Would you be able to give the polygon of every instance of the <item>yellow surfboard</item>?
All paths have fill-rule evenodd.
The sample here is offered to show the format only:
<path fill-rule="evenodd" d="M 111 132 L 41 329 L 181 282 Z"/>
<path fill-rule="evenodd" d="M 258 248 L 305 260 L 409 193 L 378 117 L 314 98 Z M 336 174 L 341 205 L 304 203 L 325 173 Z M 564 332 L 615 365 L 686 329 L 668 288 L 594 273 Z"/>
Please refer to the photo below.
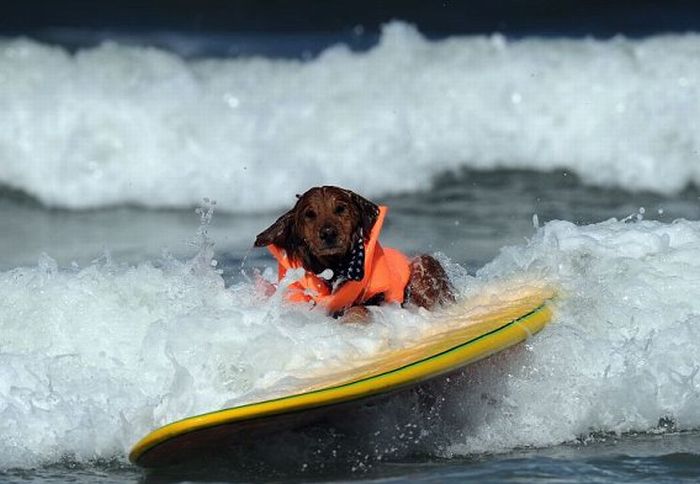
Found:
<path fill-rule="evenodd" d="M 360 404 L 368 399 L 411 386 L 450 372 L 521 342 L 542 329 L 552 317 L 550 302 L 554 296 L 553 290 L 545 285 L 523 280 L 492 285 L 435 315 L 435 323 L 428 333 L 421 335 L 407 347 L 387 350 L 367 360 L 355 362 L 342 371 L 312 378 L 313 383 L 292 395 L 220 410 L 183 419 L 158 428 L 137 442 L 129 454 L 130 462 L 143 467 L 156 467 L 180 463 L 192 456 L 199 455 L 238 438 L 244 439 L 262 428 L 290 428 L 296 424 L 309 422 L 325 411 L 341 405 Z"/>

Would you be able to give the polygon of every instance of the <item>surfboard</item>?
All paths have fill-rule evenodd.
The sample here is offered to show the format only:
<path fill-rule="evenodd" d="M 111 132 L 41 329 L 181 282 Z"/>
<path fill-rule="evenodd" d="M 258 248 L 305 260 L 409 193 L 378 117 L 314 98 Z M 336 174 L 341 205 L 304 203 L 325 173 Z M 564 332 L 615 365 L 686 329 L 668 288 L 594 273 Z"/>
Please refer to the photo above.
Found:
<path fill-rule="evenodd" d="M 469 364 L 511 347 L 539 332 L 552 318 L 551 302 L 555 294 L 550 286 L 527 280 L 493 284 L 432 315 L 435 321 L 426 333 L 419 335 L 403 348 L 390 348 L 367 359 L 349 363 L 343 370 L 315 376 L 307 380 L 312 383 L 292 394 L 185 418 L 152 431 L 134 445 L 129 455 L 130 462 L 148 468 L 184 463 L 189 459 L 231 444 L 282 428 L 291 428 L 314 421 L 328 411 L 350 405 L 361 405 L 371 400 L 455 371 Z"/>

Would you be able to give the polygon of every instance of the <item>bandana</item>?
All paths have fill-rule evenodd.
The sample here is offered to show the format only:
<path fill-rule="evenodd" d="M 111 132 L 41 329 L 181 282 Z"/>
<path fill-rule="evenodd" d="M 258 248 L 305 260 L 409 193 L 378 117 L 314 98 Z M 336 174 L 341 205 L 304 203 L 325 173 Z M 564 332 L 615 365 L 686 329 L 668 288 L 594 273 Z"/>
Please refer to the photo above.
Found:
<path fill-rule="evenodd" d="M 361 281 L 364 277 L 364 266 L 365 252 L 363 232 L 361 228 L 351 250 L 350 257 L 346 266 L 341 268 L 336 275 L 337 278 L 333 282 L 333 287 L 334 289 L 344 282 L 351 280 L 352 281 Z"/>

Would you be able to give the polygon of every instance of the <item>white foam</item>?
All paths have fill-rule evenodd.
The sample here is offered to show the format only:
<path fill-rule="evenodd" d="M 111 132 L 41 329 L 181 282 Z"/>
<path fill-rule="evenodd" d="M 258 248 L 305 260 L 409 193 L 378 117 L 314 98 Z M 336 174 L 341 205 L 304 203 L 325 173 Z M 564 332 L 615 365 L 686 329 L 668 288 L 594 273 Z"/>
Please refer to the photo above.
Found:
<path fill-rule="evenodd" d="M 84 462 L 100 458 L 124 460 L 130 447 L 152 429 L 181 418 L 289 391 L 312 371 L 345 368 L 345 362 L 364 357 L 410 338 L 429 323 L 419 314 L 388 307 L 378 310 L 375 323 L 368 328 L 341 324 L 315 311 L 287 307 L 279 294 L 266 301 L 252 284 L 244 283 L 227 289 L 207 254 L 211 247 L 204 243 L 202 252 L 186 264 L 167 258 L 155 265 L 147 263 L 134 267 L 116 265 L 107 258 L 82 269 L 59 270 L 53 260 L 45 255 L 36 268 L 19 268 L 0 274 L 0 334 L 0 453 L 0 468 L 28 467 L 57 462 L 66 457 Z"/>
<path fill-rule="evenodd" d="M 561 221 L 550 222 L 538 231 L 528 246 L 507 248 L 479 273 L 479 279 L 498 278 L 527 271 L 559 284 L 561 296 L 557 303 L 555 323 L 524 346 L 488 361 L 465 379 L 461 389 L 452 395 L 453 404 L 459 409 L 464 436 L 453 440 L 447 451 L 448 455 L 508 450 L 523 446 L 547 446 L 586 438 L 592 432 L 654 432 L 661 419 L 671 419 L 678 430 L 700 429 L 700 382 L 697 356 L 700 352 L 700 300 L 697 296 L 700 280 L 700 223 L 679 220 L 671 224 L 631 219 L 626 222 L 613 220 L 584 227 Z"/>
<path fill-rule="evenodd" d="M 505 40 L 502 36 L 453 38 L 442 41 L 428 41 L 409 25 L 394 22 L 385 28 L 378 46 L 365 53 L 353 53 L 339 45 L 306 62 L 262 58 L 188 61 L 162 50 L 108 44 L 71 55 L 62 49 L 20 39 L 0 41 L 0 183 L 24 190 L 52 206 L 83 208 L 128 203 L 162 207 L 195 206 L 204 195 L 217 199 L 224 210 L 247 211 L 287 206 L 292 195 L 312 185 L 330 183 L 348 186 L 369 196 L 428 187 L 432 175 L 463 166 L 478 168 L 515 167 L 542 170 L 565 168 L 580 174 L 587 183 L 672 193 L 700 180 L 700 103 L 700 37 L 694 34 L 662 36 L 639 40 Z"/>
<path fill-rule="evenodd" d="M 55 462 L 68 455 L 81 462 L 97 458 L 124 458 L 130 446 L 152 428 L 180 418 L 291 389 L 310 372 L 345 368 L 349 362 L 404 343 L 432 326 L 426 314 L 389 307 L 375 309 L 376 322 L 366 327 L 343 325 L 316 312 L 285 306 L 279 293 L 267 302 L 250 282 L 227 288 L 212 262 L 213 251 L 205 232 L 210 211 L 202 210 L 201 252 L 188 263 L 169 259 L 133 266 L 118 266 L 107 257 L 85 268 L 60 269 L 45 255 L 36 267 L 18 268 L 0 274 L 0 468 L 25 467 Z M 531 341 L 470 367 L 463 378 L 434 386 L 446 403 L 440 413 L 444 434 L 422 443 L 427 452 L 445 451 L 448 455 L 506 450 L 522 446 L 550 446 L 596 432 L 654 431 L 661 417 L 673 419 L 678 430 L 700 428 L 698 364 L 700 321 L 700 222 L 677 221 L 669 224 L 632 219 L 580 227 L 559 220 L 543 225 L 527 245 L 507 248 L 473 278 L 443 258 L 460 292 L 472 292 L 496 279 L 530 274 L 561 287 L 554 323 Z M 409 409 L 391 405 L 372 414 L 380 422 L 399 421 Z M 433 420 L 422 423 L 430 432 L 440 428 Z"/>

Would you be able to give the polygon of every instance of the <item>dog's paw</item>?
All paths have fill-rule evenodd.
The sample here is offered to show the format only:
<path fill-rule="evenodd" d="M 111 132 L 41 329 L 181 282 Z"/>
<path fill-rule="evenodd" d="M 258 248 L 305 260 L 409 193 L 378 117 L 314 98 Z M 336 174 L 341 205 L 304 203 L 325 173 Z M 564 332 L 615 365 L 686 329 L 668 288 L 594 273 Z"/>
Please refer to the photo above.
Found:
<path fill-rule="evenodd" d="M 369 310 L 364 306 L 352 306 L 346 310 L 340 318 L 340 322 L 344 324 L 368 324 L 371 320 L 371 314 Z"/>

